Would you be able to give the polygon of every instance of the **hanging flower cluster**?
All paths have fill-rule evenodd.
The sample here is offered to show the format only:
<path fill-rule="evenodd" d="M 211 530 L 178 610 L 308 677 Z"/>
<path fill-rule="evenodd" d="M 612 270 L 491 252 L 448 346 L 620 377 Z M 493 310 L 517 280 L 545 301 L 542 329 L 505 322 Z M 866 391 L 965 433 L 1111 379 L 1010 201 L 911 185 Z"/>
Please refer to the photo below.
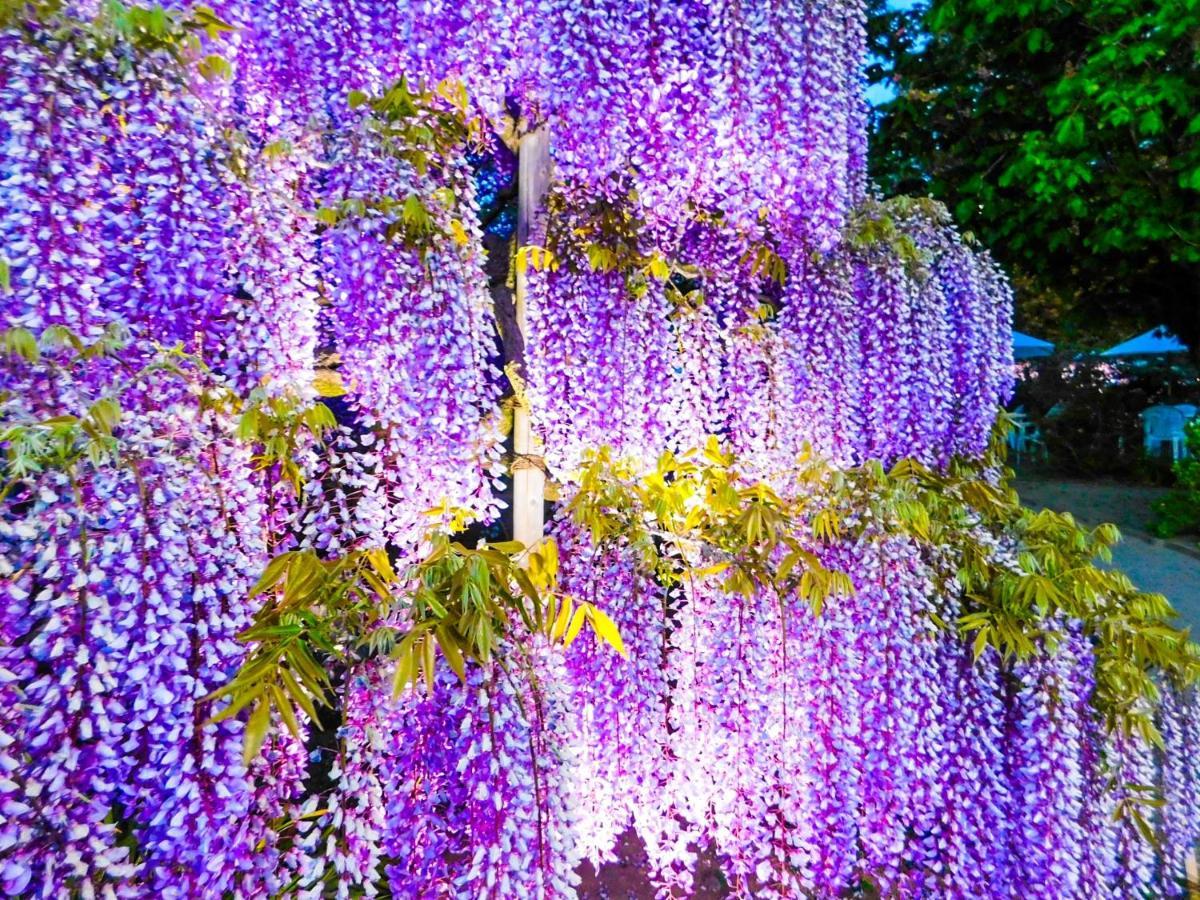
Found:
<path fill-rule="evenodd" d="M 1009 709 L 1010 740 L 1015 746 L 1010 762 L 1012 783 L 1010 788 L 1017 817 L 1011 821 L 1013 877 L 1035 896 L 1073 896 L 1082 892 L 1077 862 L 1083 855 L 1083 843 L 1091 837 L 1082 831 L 1084 791 L 1081 745 L 1085 737 L 1080 711 L 1086 714 L 1088 685 L 1077 683 L 1090 672 L 1090 648 L 1069 640 L 1046 657 L 1016 672 L 1022 684 Z"/>
<path fill-rule="evenodd" d="M 215 157 L 216 136 L 198 103 L 186 99 L 167 52 L 145 52 L 80 28 L 42 29 L 32 24 L 3 36 L 4 124 L 0 154 L 6 210 L 2 240 L 10 278 L 1 304 L 20 346 L 5 359 L 6 479 L 4 640 L 0 647 L 5 712 L 5 888 L 35 894 L 126 892 L 136 883 L 170 896 L 223 891 L 244 883 L 277 884 L 279 868 L 268 824 L 295 789 L 279 749 L 255 765 L 284 773 L 284 783 L 263 781 L 260 795 L 240 753 L 240 722 L 209 723 L 200 698 L 221 685 L 243 654 L 234 637 L 249 619 L 246 591 L 266 557 L 262 483 L 251 464 L 250 449 L 233 440 L 229 417 L 199 401 L 212 370 L 185 379 L 154 359 L 154 342 L 210 354 L 220 367 L 236 307 L 227 229 L 235 208 Z"/>
<path fill-rule="evenodd" d="M 499 437 L 480 425 L 494 410 L 497 396 L 489 362 L 493 325 L 482 265 L 481 233 L 474 219 L 472 187 L 462 159 L 447 161 L 447 176 L 442 184 L 424 182 L 406 161 L 374 156 L 369 136 L 363 136 L 365 146 L 352 146 L 338 153 L 328 189 L 331 205 L 366 207 L 366 217 L 350 218 L 327 231 L 322 242 L 332 336 L 340 352 L 342 381 L 347 385 L 358 424 L 370 430 L 372 439 L 364 454 L 364 463 L 374 474 L 361 489 L 360 512 L 372 519 L 359 527 L 376 542 L 410 547 L 430 525 L 426 510 L 439 507 L 469 508 L 474 518 L 494 515 L 490 478 L 498 452 L 493 449 Z M 425 255 L 392 235 L 396 227 L 459 232 L 459 246 Z M 467 214 L 465 225 L 443 208 L 430 209 L 415 198 L 440 196 L 453 197 Z M 371 208 L 375 202 L 385 204 L 397 197 L 396 210 Z"/>
<path fill-rule="evenodd" d="M 578 877 L 575 814 L 569 802 L 577 769 L 570 751 L 562 651 L 541 644 L 510 656 L 511 667 L 472 668 L 464 685 L 447 668 L 440 668 L 430 694 L 409 693 L 394 699 L 377 666 L 367 665 L 347 679 L 343 723 L 337 733 L 340 749 L 332 774 L 338 785 L 330 799 L 334 811 L 320 820 L 330 833 L 327 846 L 317 828 L 310 833 L 311 861 L 300 882 L 303 890 L 316 891 L 327 881 L 336 896 L 374 895 L 386 885 L 395 896 L 413 895 L 419 889 L 435 896 L 569 896 Z"/>
<path fill-rule="evenodd" d="M 1198 779 L 1196 755 L 1186 748 L 1195 746 L 1197 722 L 1194 712 L 1196 700 L 1192 691 L 1182 693 L 1168 689 L 1164 694 L 1159 712 L 1164 746 L 1161 751 L 1161 781 L 1164 805 L 1160 826 L 1162 881 L 1160 887 L 1166 897 L 1186 896 L 1186 887 L 1178 881 L 1179 872 L 1186 872 L 1186 860 L 1193 851 L 1194 837 L 1200 830 L 1200 804 L 1193 788 Z"/>
<path fill-rule="evenodd" d="M 609 602 L 630 641 L 630 663 L 585 651 L 571 657 L 572 678 L 584 791 L 578 828 L 595 862 L 604 862 L 626 828 L 643 843 L 652 879 L 664 890 L 690 892 L 698 849 L 716 853 L 734 895 L 840 895 L 860 884 L 897 896 L 1122 896 L 1144 891 L 1177 892 L 1183 857 L 1159 865 L 1143 830 L 1160 829 L 1185 846 L 1197 835 L 1191 817 L 1197 782 L 1181 768 L 1155 770 L 1144 738 L 1128 734 L 1108 739 L 1092 705 L 1094 651 L 1072 623 L 1015 667 L 990 647 L 968 647 L 936 626 L 937 616 L 958 617 L 957 575 L 867 511 L 887 508 L 885 497 L 868 492 L 844 496 L 839 514 L 856 523 L 854 536 L 812 542 L 811 551 L 849 577 L 854 593 L 829 597 L 816 612 L 802 597 L 768 590 L 732 593 L 717 573 L 684 569 L 675 588 L 665 591 L 637 577 L 641 537 L 605 538 L 598 553 L 578 524 L 607 533 L 603 518 L 558 523 L 555 532 L 564 558 L 565 588 L 599 602 L 604 585 L 617 592 Z M 1144 794 L 1178 771 L 1171 813 L 1156 820 Z M 1195 715 L 1193 708 L 1163 732 L 1176 743 Z M 1173 693 L 1163 716 L 1179 716 L 1180 698 Z M 1000 541 L 995 551 L 1016 566 L 1008 546 Z M 622 726 L 630 715 L 640 724 L 636 732 Z"/>
<path fill-rule="evenodd" d="M 618 837 L 633 825 L 648 843 L 655 843 L 677 829 L 673 821 L 661 819 L 668 769 L 664 752 L 670 731 L 664 700 L 671 691 L 663 661 L 667 651 L 669 609 L 673 599 L 652 580 L 639 572 L 633 555 L 626 550 L 597 551 L 569 520 L 559 521 L 556 536 L 563 562 L 558 585 L 567 594 L 607 609 L 619 628 L 630 657 L 622 659 L 589 634 L 572 646 L 566 662 L 569 721 L 566 728 L 576 746 L 573 782 L 579 794 L 572 801 L 578 821 L 580 850 L 595 866 L 613 860 Z M 664 856 L 687 851 L 683 845 L 663 849 Z"/>
<path fill-rule="evenodd" d="M 81 2 L 5 11 L 0 38 L 0 282 L 3 471 L 0 576 L 0 886 L 11 895 L 566 897 L 575 894 L 581 860 L 603 867 L 631 828 L 663 894 L 690 892 L 698 854 L 714 854 L 736 896 L 1071 897 L 1182 896 L 1181 867 L 1200 833 L 1200 769 L 1190 761 L 1200 722 L 1195 692 L 1164 682 L 1157 715 L 1163 746 L 1097 719 L 1101 650 L 1079 621 L 1055 619 L 1015 663 L 984 640 L 968 647 L 951 627 L 975 608 L 960 579 L 981 545 L 1015 576 L 1024 572 L 1020 549 L 983 525 L 971 501 L 933 541 L 930 522 L 859 478 L 903 459 L 945 473 L 982 458 L 1009 386 L 1011 294 L 999 269 L 926 204 L 872 200 L 866 178 L 862 0 L 627 2 L 455 0 L 227 0 L 188 12 Z M 321 645 L 286 676 L 330 687 L 321 710 L 284 701 L 289 729 L 267 734 L 271 704 L 211 701 L 254 650 L 237 639 L 264 605 L 262 580 L 286 551 L 308 552 L 306 576 L 368 547 L 379 570 L 420 560 L 427 531 L 499 517 L 500 369 L 473 165 L 543 124 L 551 134 L 556 180 L 546 220 L 512 259 L 529 270 L 525 392 L 565 509 L 551 528 L 562 558 L 554 623 L 512 623 L 483 664 L 463 666 L 456 635 L 426 636 L 417 687 L 394 693 L 385 659 L 418 617 L 381 583 L 369 633 Z M 629 481 L 645 476 L 663 452 L 700 447 L 711 434 L 717 458 L 731 447 L 744 480 L 711 488 L 753 500 L 733 516 L 748 536 L 765 530 L 763 496 L 809 501 L 802 535 L 773 555 L 797 577 L 768 583 L 740 573 L 738 551 L 696 547 L 675 530 L 607 533 L 570 515 L 579 464 L 604 444 Z M 486 610 L 485 573 L 465 567 L 455 597 Z M 594 610 L 621 636 L 580 630 Z M 276 629 L 300 635 L 306 619 L 294 610 Z M 831 460 L 819 475 L 802 476 L 799 460 Z M 999 493 L 997 479 L 979 476 L 975 494 Z M 337 393 L 340 422 L 315 397 Z"/>
<path fill-rule="evenodd" d="M 527 345 L 530 349 L 528 369 L 532 402 L 551 463 L 557 471 L 569 472 L 595 444 L 589 436 L 605 432 L 619 452 L 639 458 L 651 458 L 668 443 L 669 428 L 667 399 L 673 378 L 669 366 L 673 356 L 668 305 L 661 294 L 630 298 L 622 273 L 584 274 L 561 270 L 538 279 L 531 297 Z"/>
<path fill-rule="evenodd" d="M 888 464 L 905 456 L 942 466 L 955 456 L 977 458 L 987 449 L 993 419 L 1012 389 L 1011 349 L 1005 335 L 1012 304 L 1011 290 L 990 257 L 965 245 L 935 205 L 865 203 L 857 208 L 838 245 L 828 253 L 804 252 L 785 260 L 780 243 L 761 227 L 738 233 L 723 218 L 693 210 L 678 228 L 642 228 L 627 198 L 613 197 L 576 206 L 568 192 L 556 196 L 554 228 L 547 236 L 553 260 L 531 276 L 528 346 L 530 387 L 535 418 L 554 469 L 565 473 L 577 466 L 601 429 L 614 451 L 649 464 L 664 447 L 697 446 L 701 427 L 726 436 L 743 460 L 771 479 L 786 473 L 806 447 L 845 466 L 876 458 Z"/>

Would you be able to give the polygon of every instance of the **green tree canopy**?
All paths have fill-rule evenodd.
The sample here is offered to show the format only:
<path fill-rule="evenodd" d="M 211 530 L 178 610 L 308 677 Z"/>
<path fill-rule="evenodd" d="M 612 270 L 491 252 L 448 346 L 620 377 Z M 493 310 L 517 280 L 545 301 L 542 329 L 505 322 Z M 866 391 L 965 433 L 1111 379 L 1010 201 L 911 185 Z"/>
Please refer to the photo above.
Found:
<path fill-rule="evenodd" d="M 873 151 L 874 174 L 888 193 L 927 192 L 947 203 L 963 228 L 974 232 L 1015 272 L 1023 319 L 1035 325 L 1105 339 L 1135 327 L 1165 322 L 1196 350 L 1200 342 L 1200 0 L 935 0 L 914 11 L 897 10 L 884 0 L 875 0 L 872 30 L 877 61 L 872 78 L 892 81 L 898 96 L 878 109 Z"/>

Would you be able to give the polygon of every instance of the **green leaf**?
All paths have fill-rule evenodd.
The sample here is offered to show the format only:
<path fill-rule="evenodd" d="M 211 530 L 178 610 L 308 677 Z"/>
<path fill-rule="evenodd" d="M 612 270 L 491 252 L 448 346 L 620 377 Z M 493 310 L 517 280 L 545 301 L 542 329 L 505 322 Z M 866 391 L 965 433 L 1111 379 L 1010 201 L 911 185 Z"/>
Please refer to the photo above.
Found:
<path fill-rule="evenodd" d="M 442 625 L 436 630 L 437 642 L 450 667 L 462 683 L 466 681 L 464 659 L 456 637 L 447 625 Z"/>
<path fill-rule="evenodd" d="M 397 577 L 386 548 L 371 548 L 365 552 L 365 556 L 374 571 L 387 583 L 393 583 Z"/>
<path fill-rule="evenodd" d="M 320 402 L 316 402 L 305 410 L 302 416 L 303 422 L 311 433 L 318 437 L 337 426 L 337 421 L 329 407 Z"/>
<path fill-rule="evenodd" d="M 209 54 L 202 58 L 198 64 L 198 71 L 205 79 L 211 81 L 219 79 L 227 79 L 232 77 L 232 69 L 228 61 L 223 57 L 217 54 Z"/>
<path fill-rule="evenodd" d="M 527 563 L 529 575 L 535 585 L 546 591 L 552 589 L 556 582 L 559 564 L 557 543 L 551 538 L 544 538 L 528 556 Z"/>
<path fill-rule="evenodd" d="M 273 559 L 267 566 L 262 575 L 251 589 L 248 595 L 251 599 L 267 591 L 275 588 L 286 575 L 288 568 L 297 555 L 293 550 L 281 554 Z"/>
<path fill-rule="evenodd" d="M 1148 845 L 1152 847 L 1158 847 L 1158 842 L 1157 837 L 1153 829 L 1141 812 L 1136 808 L 1131 808 L 1129 817 L 1133 822 L 1141 835 Z"/>
<path fill-rule="evenodd" d="M 776 572 L 776 578 L 781 581 L 785 581 L 788 577 L 798 562 L 807 555 L 803 551 L 795 550 L 786 555 L 779 566 Z"/>
<path fill-rule="evenodd" d="M 279 139 L 264 146 L 262 155 L 268 159 L 275 159 L 285 157 L 292 153 L 294 147 L 292 143 L 285 139 Z"/>
<path fill-rule="evenodd" d="M 3 346 L 6 353 L 10 355 L 19 357 L 29 362 L 36 362 L 41 358 L 37 340 L 29 330 L 22 327 L 10 327 L 3 332 Z"/>
<path fill-rule="evenodd" d="M 304 711 L 312 722 L 318 722 L 318 717 L 316 709 L 308 692 L 304 690 L 293 675 L 285 668 L 280 668 L 279 675 L 290 696 Z"/>
<path fill-rule="evenodd" d="M 491 549 L 507 555 L 518 555 L 526 549 L 524 544 L 519 541 L 512 540 L 492 543 L 494 542 L 489 542 L 487 546 Z"/>
<path fill-rule="evenodd" d="M 518 587 L 524 595 L 531 603 L 536 604 L 540 603 L 540 596 L 538 590 L 526 571 L 518 566 L 512 569 L 512 576 L 517 583 Z"/>
<path fill-rule="evenodd" d="M 109 397 L 96 401 L 88 410 L 87 419 L 104 435 L 111 436 L 114 430 L 120 423 L 122 416 L 122 410 L 119 402 L 114 398 Z"/>
<path fill-rule="evenodd" d="M 556 641 L 564 638 L 567 633 L 568 625 L 572 623 L 573 603 L 569 597 L 564 596 L 562 600 L 551 628 L 550 633 L 551 640 Z"/>
<path fill-rule="evenodd" d="M 257 407 L 251 406 L 244 411 L 239 420 L 235 433 L 237 439 L 247 443 L 257 441 L 259 434 L 260 413 Z"/>
<path fill-rule="evenodd" d="M 422 645 L 422 665 L 424 676 L 426 690 L 426 694 L 430 696 L 433 694 L 435 673 L 435 641 L 433 635 L 426 635 Z"/>
<path fill-rule="evenodd" d="M 988 647 L 989 643 L 990 628 L 986 626 L 980 629 L 975 638 L 973 644 L 973 655 L 976 662 L 980 659 Z"/>
<path fill-rule="evenodd" d="M 270 721 L 270 705 L 264 697 L 258 703 L 248 720 L 243 739 L 243 761 L 247 766 L 258 755 L 265 741 Z"/>
<path fill-rule="evenodd" d="M 387 602 L 392 600 L 392 593 L 384 582 L 373 572 L 369 571 L 363 571 L 362 575 L 380 600 Z"/>
<path fill-rule="evenodd" d="M 418 193 L 410 193 L 407 197 L 402 208 L 401 215 L 403 220 L 413 226 L 423 230 L 428 228 L 432 224 L 432 220 Z"/>
<path fill-rule="evenodd" d="M 219 722 L 237 715 L 242 709 L 260 699 L 266 691 L 265 683 L 260 682 L 250 689 L 243 691 L 238 689 L 242 686 L 236 678 L 233 682 L 207 695 L 201 701 L 211 701 L 227 694 L 231 695 L 230 703 L 223 709 L 209 717 L 205 722 Z"/>
<path fill-rule="evenodd" d="M 295 553 L 292 563 L 288 569 L 283 601 L 285 605 L 290 606 L 309 596 L 321 583 L 324 570 L 321 562 L 312 550 L 303 550 Z"/>
<path fill-rule="evenodd" d="M 818 539 L 827 540 L 835 540 L 841 536 L 841 521 L 835 509 L 827 508 L 822 510 L 814 517 L 812 527 L 813 533 Z"/>
<path fill-rule="evenodd" d="M 393 674 L 393 696 L 398 698 L 415 678 L 415 665 L 413 649 L 410 645 L 396 655 L 396 663 Z"/>
<path fill-rule="evenodd" d="M 318 395 L 322 397 L 337 397 L 345 395 L 347 391 L 338 372 L 327 368 L 320 368 L 315 371 L 313 379 L 313 385 Z"/>
<path fill-rule="evenodd" d="M 302 740 L 302 734 L 290 701 L 285 693 L 278 685 L 271 684 L 271 692 L 276 705 L 291 735 L 298 740 Z"/>
<path fill-rule="evenodd" d="M 331 682 L 328 674 L 319 666 L 306 647 L 302 644 L 294 643 L 288 648 L 287 657 L 296 674 L 310 693 L 313 699 L 325 705 L 329 705 L 328 694 Z"/>
<path fill-rule="evenodd" d="M 70 346 L 81 354 L 85 347 L 79 337 L 70 329 L 65 326 L 50 326 L 42 332 L 41 341 L 42 345 L 49 349 Z"/>
<path fill-rule="evenodd" d="M 225 33 L 236 31 L 236 27 L 219 18 L 209 6 L 193 6 L 187 23 L 190 27 L 202 29 L 210 40 L 215 40 Z"/>

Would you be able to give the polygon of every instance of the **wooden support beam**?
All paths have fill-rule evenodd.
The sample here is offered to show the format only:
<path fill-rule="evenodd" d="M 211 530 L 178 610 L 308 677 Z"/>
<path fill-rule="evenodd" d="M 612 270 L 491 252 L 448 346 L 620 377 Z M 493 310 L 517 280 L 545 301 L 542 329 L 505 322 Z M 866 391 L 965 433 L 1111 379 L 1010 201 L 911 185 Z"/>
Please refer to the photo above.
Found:
<path fill-rule="evenodd" d="M 532 432 L 529 408 L 517 407 L 513 417 L 513 538 L 530 548 L 542 539 L 544 532 L 545 475 L 541 459 L 541 450 Z M 539 217 L 550 180 L 549 133 L 543 125 L 521 137 L 518 152 L 518 211 L 516 237 L 518 249 L 528 245 L 532 236 L 540 240 L 538 233 Z M 526 332 L 528 277 L 527 270 L 518 269 L 515 280 L 516 288 L 514 302 L 517 324 L 523 338 Z M 520 376 L 526 378 L 525 365 L 522 359 Z"/>

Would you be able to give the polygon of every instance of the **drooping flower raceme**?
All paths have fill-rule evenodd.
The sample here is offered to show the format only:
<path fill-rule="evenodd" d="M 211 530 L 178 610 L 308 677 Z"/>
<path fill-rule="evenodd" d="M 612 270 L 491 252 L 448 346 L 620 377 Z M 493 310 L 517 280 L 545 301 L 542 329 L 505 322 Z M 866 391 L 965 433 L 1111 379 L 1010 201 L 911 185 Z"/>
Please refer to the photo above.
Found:
<path fill-rule="evenodd" d="M 138 28 L 95 2 L 12 15 L 0 36 L 0 303 L 9 332 L 0 365 L 6 470 L 0 576 L 0 886 L 13 895 L 572 896 L 581 858 L 603 865 L 632 828 L 660 892 L 690 892 L 697 853 L 712 852 L 737 896 L 838 896 L 863 887 L 899 897 L 1170 896 L 1196 832 L 1200 771 L 1189 761 L 1200 721 L 1194 696 L 1164 684 L 1159 758 L 1140 736 L 1108 735 L 1092 711 L 1094 650 L 1069 621 L 1018 666 L 943 629 L 969 607 L 957 579 L 961 549 L 900 538 L 868 490 L 836 510 L 848 530 L 803 545 L 854 585 L 821 608 L 764 584 L 731 595 L 711 571 L 660 584 L 621 540 L 598 545 L 564 513 L 555 520 L 563 592 L 608 611 L 623 633 L 628 661 L 585 634 L 567 649 L 516 629 L 488 665 L 468 667 L 463 683 L 440 661 L 429 694 L 392 695 L 385 661 L 347 641 L 325 717 L 273 735 L 249 766 L 242 761 L 245 714 L 215 721 L 207 698 L 246 657 L 238 636 L 258 608 L 249 588 L 275 553 L 303 545 L 326 559 L 362 546 L 386 547 L 398 566 L 417 557 L 427 527 L 499 517 L 500 371 L 472 165 L 531 127 L 548 126 L 555 169 L 551 219 L 533 228 L 560 256 L 529 273 L 525 373 L 533 420 L 566 501 L 579 461 L 602 444 L 639 467 L 717 436 L 736 452 L 742 475 L 821 506 L 846 466 L 911 457 L 935 468 L 981 455 L 1011 383 L 1011 293 L 1000 270 L 930 207 L 872 200 L 865 169 L 864 6 L 859 0 L 635 2 L 224 0 L 212 6 L 237 29 L 217 44 L 174 40 L 183 15 Z M 336 429 L 297 439 L 290 468 L 251 433 L 253 403 L 314 402 L 316 364 L 345 390 Z M 1015 549 L 966 516 L 959 535 L 1017 566 Z M 835 463 L 827 482 L 798 485 L 795 461 L 807 452 Z M 436 142 L 447 116 L 464 132 L 460 147 Z M 1160 855 L 1143 839 L 1135 811 L 1163 837 Z M 1161 784 L 1166 807 L 1146 806 L 1145 785 Z M 403 609 L 380 627 L 406 628 Z"/>

